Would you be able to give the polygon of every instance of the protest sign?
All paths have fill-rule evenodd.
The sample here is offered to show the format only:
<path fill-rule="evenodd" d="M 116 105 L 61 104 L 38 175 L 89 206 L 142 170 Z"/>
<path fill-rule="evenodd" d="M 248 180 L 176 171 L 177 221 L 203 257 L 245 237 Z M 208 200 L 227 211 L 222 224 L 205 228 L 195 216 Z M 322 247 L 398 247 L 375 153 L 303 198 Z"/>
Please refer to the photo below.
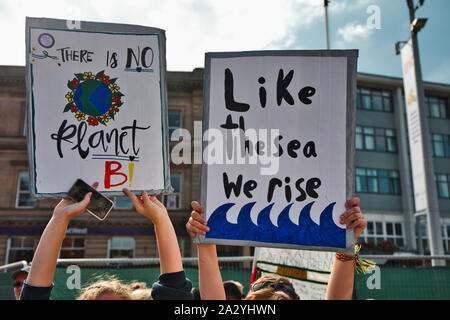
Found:
<path fill-rule="evenodd" d="M 275 275 L 289 278 L 297 294 L 304 300 L 325 300 L 326 291 L 330 276 L 335 255 L 331 252 L 272 248 L 256 248 L 254 256 L 254 267 L 258 278 L 267 275 Z"/>
<path fill-rule="evenodd" d="M 126 187 L 133 191 L 147 190 L 152 193 L 168 192 L 170 188 L 167 136 L 167 101 L 165 49 L 165 34 L 163 30 L 141 26 L 78 21 L 75 25 L 72 21 L 38 18 L 26 18 L 26 74 L 29 154 L 31 191 L 38 198 L 64 196 L 78 177 L 89 183 L 96 181 L 100 183 L 98 190 L 106 195 L 123 194 L 121 190 Z"/>
<path fill-rule="evenodd" d="M 309 249 L 334 251 L 343 250 L 350 251 L 354 243 L 353 232 L 339 223 L 339 217 L 345 210 L 345 201 L 353 197 L 354 181 L 354 129 L 357 50 L 332 50 L 328 51 L 268 51 L 225 53 L 207 53 L 205 64 L 204 107 L 203 117 L 204 139 L 203 150 L 205 162 L 202 166 L 201 179 L 201 201 L 211 231 L 196 240 L 202 243 L 209 243 Z"/>

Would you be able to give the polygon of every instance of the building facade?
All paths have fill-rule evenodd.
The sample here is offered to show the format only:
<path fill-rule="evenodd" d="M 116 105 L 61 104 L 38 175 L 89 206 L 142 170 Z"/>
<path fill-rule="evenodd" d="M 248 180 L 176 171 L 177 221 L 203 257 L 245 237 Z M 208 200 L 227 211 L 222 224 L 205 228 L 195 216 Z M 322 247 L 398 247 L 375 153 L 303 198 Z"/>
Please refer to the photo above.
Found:
<path fill-rule="evenodd" d="M 393 251 L 428 252 L 425 219 L 421 222 L 414 215 L 406 122 L 402 79 L 359 73 L 357 79 L 357 88 L 355 183 L 356 196 L 360 197 L 362 209 L 369 224 L 360 239 L 365 249 L 380 252 Z M 0 265 L 24 259 L 30 261 L 43 230 L 58 200 L 36 200 L 31 197 L 29 189 L 26 125 L 25 67 L 0 65 Z M 127 197 L 114 197 L 115 207 L 106 220 L 101 222 L 88 214 L 82 214 L 70 223 L 60 254 L 60 258 L 157 257 L 156 241 L 151 222 L 136 213 Z M 436 181 L 445 253 L 450 253 L 450 84 L 424 83 Z M 202 118 L 203 96 L 203 69 L 196 69 L 191 72 L 167 72 L 169 112 L 170 151 L 178 151 L 183 145 L 194 150 L 201 137 L 194 135 Z M 171 179 L 175 193 L 161 197 L 174 224 L 183 256 L 196 256 L 196 250 L 185 230 L 185 225 L 190 214 L 190 202 L 199 198 L 200 164 L 194 164 L 194 157 L 200 156 L 194 152 L 191 156 L 191 163 L 171 161 Z M 218 246 L 219 256 L 251 255 L 253 250 L 249 247 Z M 187 142 L 183 140 L 178 129 L 185 129 L 193 135 Z"/>

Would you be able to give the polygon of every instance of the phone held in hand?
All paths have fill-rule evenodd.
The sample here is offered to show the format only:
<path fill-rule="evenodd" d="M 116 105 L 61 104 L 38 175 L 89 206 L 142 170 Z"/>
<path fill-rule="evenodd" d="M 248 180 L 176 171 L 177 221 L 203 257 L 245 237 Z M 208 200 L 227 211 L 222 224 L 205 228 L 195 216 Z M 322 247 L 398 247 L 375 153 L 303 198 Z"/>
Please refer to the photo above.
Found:
<path fill-rule="evenodd" d="M 104 220 L 109 213 L 112 209 L 114 205 L 113 201 L 104 196 L 97 191 L 81 179 L 77 179 L 77 180 L 68 192 L 68 196 L 73 200 L 79 202 L 83 200 L 85 196 L 88 192 L 92 192 L 91 200 L 86 210 L 95 217 L 100 220 Z"/>

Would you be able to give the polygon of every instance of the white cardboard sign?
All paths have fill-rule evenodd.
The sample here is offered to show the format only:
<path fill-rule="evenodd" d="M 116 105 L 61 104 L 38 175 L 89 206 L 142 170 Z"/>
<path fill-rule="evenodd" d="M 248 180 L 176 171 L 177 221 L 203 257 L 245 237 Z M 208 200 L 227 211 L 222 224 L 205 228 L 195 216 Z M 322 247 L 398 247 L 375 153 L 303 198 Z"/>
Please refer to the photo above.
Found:
<path fill-rule="evenodd" d="M 89 183 L 100 181 L 98 191 L 108 194 L 122 194 L 122 188 L 126 187 L 133 191 L 146 190 L 156 193 L 170 190 L 167 144 L 167 99 L 165 80 L 165 36 L 163 30 L 138 26 L 87 22 L 81 21 L 77 28 L 63 20 L 27 18 L 26 38 L 27 44 L 27 72 L 28 134 L 32 192 L 37 197 L 50 197 L 65 194 L 78 177 Z"/>
<path fill-rule="evenodd" d="M 199 242 L 226 244 L 267 246 L 297 248 L 313 248 L 317 250 L 333 250 L 350 248 L 354 241 L 352 232 L 347 232 L 344 225 L 339 224 L 339 215 L 345 211 L 344 202 L 353 196 L 353 156 L 356 61 L 357 51 L 297 51 L 263 52 L 212 53 L 206 54 L 204 112 L 204 134 L 207 138 L 203 150 L 206 161 L 202 168 L 202 194 L 201 199 L 211 231 L 199 238 Z"/>

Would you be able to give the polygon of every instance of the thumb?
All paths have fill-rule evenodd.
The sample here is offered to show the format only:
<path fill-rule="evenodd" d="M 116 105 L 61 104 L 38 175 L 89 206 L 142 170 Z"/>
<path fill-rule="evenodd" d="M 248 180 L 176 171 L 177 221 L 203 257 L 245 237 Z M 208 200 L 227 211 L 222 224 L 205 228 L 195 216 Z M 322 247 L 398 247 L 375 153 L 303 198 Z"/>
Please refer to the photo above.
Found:
<path fill-rule="evenodd" d="M 92 192 L 90 192 L 86 194 L 82 201 L 79 202 L 75 204 L 75 209 L 77 213 L 79 213 L 84 212 L 84 211 L 89 204 L 92 196 Z"/>

